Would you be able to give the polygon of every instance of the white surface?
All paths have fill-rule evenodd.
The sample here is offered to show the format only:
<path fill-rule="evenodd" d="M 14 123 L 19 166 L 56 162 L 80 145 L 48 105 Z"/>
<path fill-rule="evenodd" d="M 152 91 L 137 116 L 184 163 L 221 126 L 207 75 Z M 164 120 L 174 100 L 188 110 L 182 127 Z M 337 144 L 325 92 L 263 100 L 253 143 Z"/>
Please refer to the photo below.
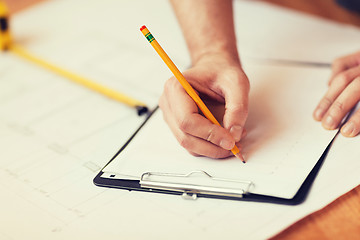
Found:
<path fill-rule="evenodd" d="M 360 32 L 358 28 L 353 26 L 334 22 L 311 15 L 302 13 L 262 2 L 249 0 L 251 1 L 234 1 L 235 7 L 235 22 L 240 53 L 243 59 L 274 59 L 295 60 L 309 62 L 319 62 L 330 63 L 336 58 L 359 50 L 359 44 Z"/>
<path fill-rule="evenodd" d="M 141 121 L 131 109 L 102 97 L 8 54 L 0 54 L 0 193 L 0 239 L 17 239 L 181 239 L 185 238 L 212 239 L 227 238 L 264 239 L 277 233 L 302 217 L 322 207 L 359 184 L 359 137 L 352 139 L 337 138 L 306 202 L 295 207 L 245 202 L 200 199 L 196 201 L 185 201 L 176 196 L 142 193 L 100 188 L 93 185 L 92 180 L 99 170 L 115 153 Z M 126 93 L 154 106 L 161 91 L 163 82 L 171 75 L 140 33 L 139 27 L 145 23 L 181 70 L 190 64 L 181 33 L 167 1 L 120 1 L 58 0 L 45 2 L 18 14 L 13 18 L 12 27 L 16 40 L 31 51 L 62 66 Z M 351 51 L 358 47 L 358 30 L 349 30 L 344 26 L 311 18 L 252 1 L 238 1 L 235 6 L 240 13 L 236 21 L 250 28 L 243 28 L 240 50 L 250 56 L 260 55 L 285 57 L 306 56 L 283 42 L 299 46 L 299 41 L 287 41 L 285 33 L 292 40 L 299 40 L 295 33 L 300 32 L 305 36 L 311 35 L 314 41 L 310 41 L 299 50 L 309 49 L 317 51 L 307 51 L 309 58 L 324 61 L 346 51 Z M 271 39 L 269 46 L 262 45 L 260 36 Z M 270 33 L 274 26 L 282 30 L 283 35 Z M 321 36 L 333 36 L 324 43 Z"/>

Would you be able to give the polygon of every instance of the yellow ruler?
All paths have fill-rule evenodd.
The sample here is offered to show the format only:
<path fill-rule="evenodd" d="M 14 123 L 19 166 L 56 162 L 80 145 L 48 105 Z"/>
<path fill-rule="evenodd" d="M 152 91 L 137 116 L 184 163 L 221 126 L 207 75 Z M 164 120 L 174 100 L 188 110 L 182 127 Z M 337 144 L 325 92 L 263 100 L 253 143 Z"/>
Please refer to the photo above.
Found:
<path fill-rule="evenodd" d="M 70 71 L 64 69 L 46 61 L 32 54 L 20 46 L 12 43 L 12 40 L 9 27 L 9 17 L 7 8 L 4 2 L 0 1 L 0 49 L 4 51 L 9 51 L 16 55 L 33 63 L 41 67 L 49 70 L 74 82 L 94 91 L 112 99 L 118 101 L 136 109 L 138 114 L 141 115 L 148 112 L 148 108 L 144 103 L 124 94 L 97 83 L 89 79 L 76 74 Z"/>

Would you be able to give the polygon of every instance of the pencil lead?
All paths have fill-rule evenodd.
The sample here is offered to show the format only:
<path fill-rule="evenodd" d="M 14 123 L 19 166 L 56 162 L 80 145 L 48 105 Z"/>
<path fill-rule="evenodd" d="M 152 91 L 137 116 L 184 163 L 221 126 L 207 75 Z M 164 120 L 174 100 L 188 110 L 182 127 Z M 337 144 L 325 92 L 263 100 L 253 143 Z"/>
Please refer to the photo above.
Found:
<path fill-rule="evenodd" d="M 235 157 L 237 157 L 239 159 L 245 164 L 246 162 L 242 155 L 241 156 L 240 152 L 236 154 L 235 153 Z"/>
<path fill-rule="evenodd" d="M 140 116 L 146 113 L 148 113 L 148 108 L 145 106 L 138 106 L 134 107 L 136 108 L 138 116 Z"/>

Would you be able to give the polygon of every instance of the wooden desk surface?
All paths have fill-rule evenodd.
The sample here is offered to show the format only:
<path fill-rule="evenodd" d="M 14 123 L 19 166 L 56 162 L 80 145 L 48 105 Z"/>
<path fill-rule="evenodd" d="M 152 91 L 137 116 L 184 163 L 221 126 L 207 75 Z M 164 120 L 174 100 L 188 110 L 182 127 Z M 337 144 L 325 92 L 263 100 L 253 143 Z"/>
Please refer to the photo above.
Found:
<path fill-rule="evenodd" d="M 345 239 L 360 239 L 360 185 L 354 189 L 339 198 L 324 208 L 300 220 L 273 238 L 272 239 Z M 312 14 L 328 19 L 353 25 L 360 27 L 360 14 L 352 13 L 338 6 L 331 0 L 294 0 L 290 1 L 286 0 L 260 0 L 263 1 Z M 5 0 L 8 4 L 11 14 L 30 6 L 36 2 L 45 1 L 43 0 Z M 360 48 L 360 40 L 359 42 L 359 50 Z"/>

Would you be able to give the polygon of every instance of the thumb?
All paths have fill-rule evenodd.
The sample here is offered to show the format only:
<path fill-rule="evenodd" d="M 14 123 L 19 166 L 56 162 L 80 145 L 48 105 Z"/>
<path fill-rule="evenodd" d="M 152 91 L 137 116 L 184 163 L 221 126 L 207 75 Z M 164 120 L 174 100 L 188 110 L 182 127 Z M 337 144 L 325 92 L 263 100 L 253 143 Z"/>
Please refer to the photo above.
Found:
<path fill-rule="evenodd" d="M 224 128 L 228 129 L 236 142 L 240 141 L 248 114 L 248 104 L 249 86 L 249 82 L 244 72 L 241 76 L 236 79 L 232 79 L 232 81 L 227 81 L 227 84 L 222 87 L 222 92 L 224 93 L 225 103 L 225 112 L 224 116 L 223 121 Z"/>

